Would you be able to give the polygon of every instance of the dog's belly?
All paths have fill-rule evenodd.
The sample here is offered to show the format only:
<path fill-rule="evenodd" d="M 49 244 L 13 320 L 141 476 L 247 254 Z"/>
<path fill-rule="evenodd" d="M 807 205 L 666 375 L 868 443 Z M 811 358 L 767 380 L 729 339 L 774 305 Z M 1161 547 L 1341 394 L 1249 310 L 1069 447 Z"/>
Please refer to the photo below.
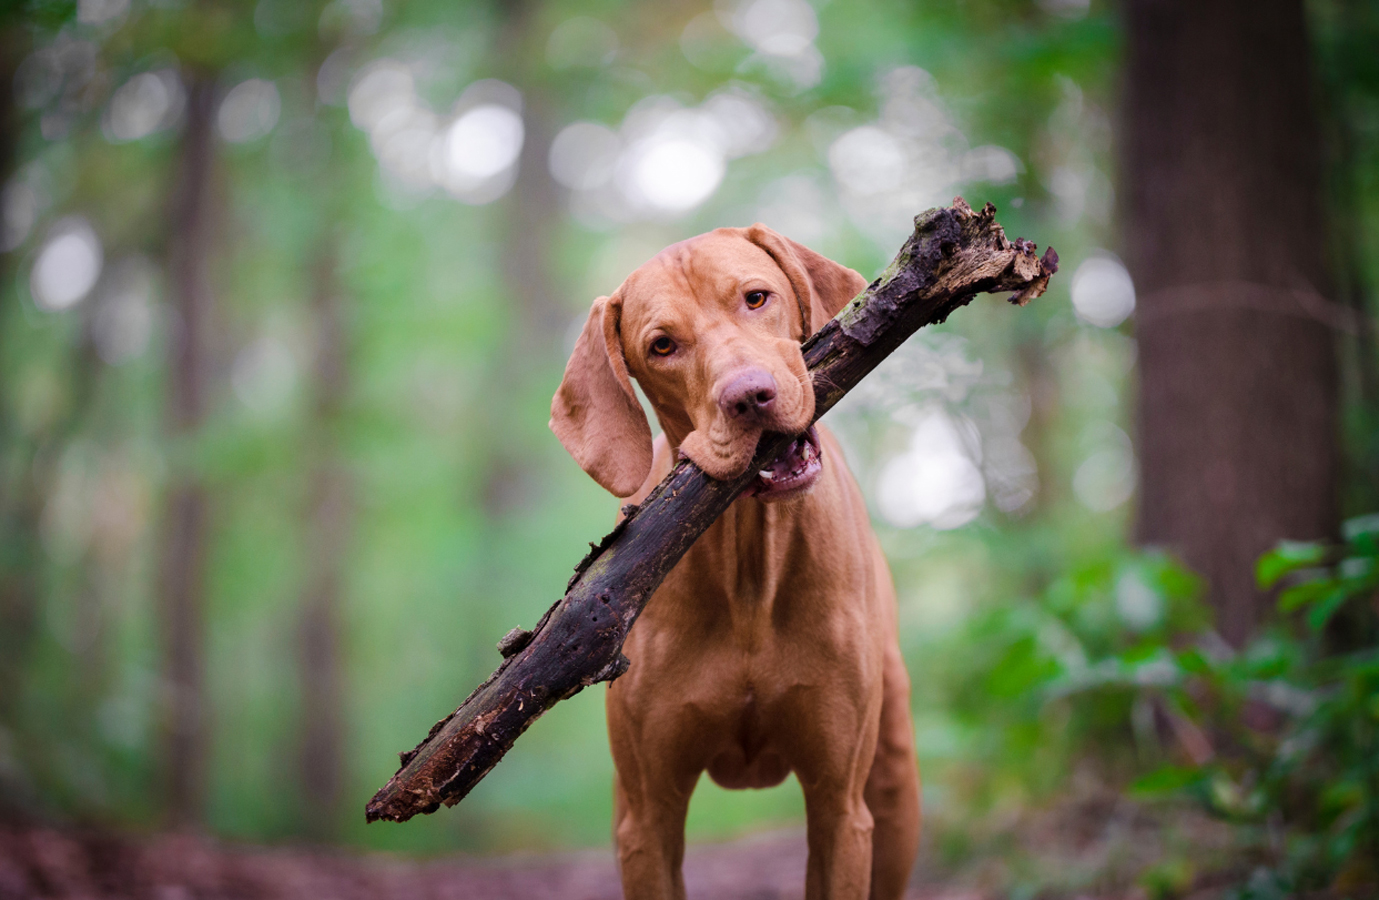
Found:
<path fill-rule="evenodd" d="M 723 787 L 731 789 L 760 788 L 772 787 L 782 782 L 790 771 L 790 767 L 778 749 L 771 745 L 769 727 L 756 703 L 754 690 L 749 686 L 742 698 L 740 711 L 725 723 L 706 769 L 713 781 Z"/>
<path fill-rule="evenodd" d="M 755 789 L 772 787 L 781 783 L 790 772 L 789 766 L 778 753 L 768 750 L 749 760 L 740 748 L 732 748 L 721 753 L 708 764 L 707 771 L 712 780 L 722 787 L 730 789 Z"/>

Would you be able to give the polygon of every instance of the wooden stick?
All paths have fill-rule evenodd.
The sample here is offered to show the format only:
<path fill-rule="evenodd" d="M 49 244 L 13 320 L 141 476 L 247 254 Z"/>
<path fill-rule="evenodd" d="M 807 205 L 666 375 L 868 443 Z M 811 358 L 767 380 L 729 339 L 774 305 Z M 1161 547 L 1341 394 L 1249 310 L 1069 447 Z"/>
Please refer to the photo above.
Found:
<path fill-rule="evenodd" d="M 670 569 L 752 480 L 796 436 L 767 433 L 760 439 L 754 460 L 736 480 L 716 481 L 683 459 L 638 507 L 624 507 L 625 518 L 579 564 L 563 598 L 550 608 L 530 633 L 514 629 L 499 643 L 505 662 L 450 715 L 438 723 L 414 750 L 401 754 L 401 768 L 366 806 L 366 819 L 400 821 L 459 802 L 494 766 L 532 722 L 554 704 L 597 682 L 616 679 L 629 666 L 620 649 L 636 618 Z M 1052 247 L 1037 259 L 1034 243 L 1008 240 L 994 218 L 995 208 L 989 204 L 977 214 L 959 197 L 950 208 L 933 209 L 916 217 L 914 232 L 883 274 L 802 346 L 814 384 L 817 420 L 918 328 L 938 322 L 982 292 L 1016 291 L 1011 301 L 1022 306 L 1043 292 L 1059 261 Z"/>

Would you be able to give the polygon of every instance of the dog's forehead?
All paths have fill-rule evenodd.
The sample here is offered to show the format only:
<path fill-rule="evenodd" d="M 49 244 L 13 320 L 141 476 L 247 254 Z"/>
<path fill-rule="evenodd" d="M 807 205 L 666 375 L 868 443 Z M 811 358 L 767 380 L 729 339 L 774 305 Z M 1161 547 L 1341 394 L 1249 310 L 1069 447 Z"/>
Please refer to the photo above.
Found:
<path fill-rule="evenodd" d="M 668 246 L 630 275 L 622 287 L 625 315 L 639 313 L 647 315 L 670 308 L 677 308 L 697 298 L 726 297 L 748 282 L 759 282 L 778 290 L 789 289 L 788 279 L 775 261 L 767 252 L 744 236 L 741 229 L 722 228 Z"/>

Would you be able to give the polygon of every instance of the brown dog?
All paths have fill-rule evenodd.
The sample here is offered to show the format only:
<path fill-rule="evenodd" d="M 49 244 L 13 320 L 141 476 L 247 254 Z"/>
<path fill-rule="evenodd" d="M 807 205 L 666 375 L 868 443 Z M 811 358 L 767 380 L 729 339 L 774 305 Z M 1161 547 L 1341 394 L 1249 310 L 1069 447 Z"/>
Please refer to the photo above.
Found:
<path fill-rule="evenodd" d="M 860 275 L 758 225 L 745 229 L 724 228 L 671 246 L 634 272 L 611 297 L 596 299 L 552 405 L 551 428 L 585 471 L 613 494 L 638 503 L 670 470 L 678 452 L 716 478 L 736 477 L 749 464 L 763 429 L 801 435 L 691 548 L 656 592 L 623 648 L 632 665 L 607 693 L 608 728 L 617 773 L 615 833 L 625 895 L 629 898 L 683 898 L 684 824 L 690 796 L 702 771 L 729 789 L 771 787 L 794 771 L 805 793 L 809 855 L 805 896 L 819 898 L 901 897 L 916 853 L 919 830 L 918 778 L 909 710 L 909 683 L 897 643 L 895 599 L 889 571 L 869 523 L 864 501 L 830 433 L 810 427 L 815 400 L 799 344 L 866 286 Z M 664 432 L 654 442 L 629 378 L 639 381 Z"/>

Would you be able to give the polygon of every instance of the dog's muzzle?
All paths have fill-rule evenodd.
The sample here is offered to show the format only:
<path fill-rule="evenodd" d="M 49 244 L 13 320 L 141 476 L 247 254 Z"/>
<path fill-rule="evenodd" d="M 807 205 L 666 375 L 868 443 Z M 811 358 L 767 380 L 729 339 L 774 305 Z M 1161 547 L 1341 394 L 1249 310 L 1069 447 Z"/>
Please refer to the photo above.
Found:
<path fill-rule="evenodd" d="M 743 496 L 752 496 L 765 501 L 781 500 L 801 494 L 813 486 L 822 471 L 822 454 L 816 427 L 810 426 L 805 433 L 799 436 L 790 444 L 766 467 L 760 470 L 754 480 L 743 492 Z"/>

